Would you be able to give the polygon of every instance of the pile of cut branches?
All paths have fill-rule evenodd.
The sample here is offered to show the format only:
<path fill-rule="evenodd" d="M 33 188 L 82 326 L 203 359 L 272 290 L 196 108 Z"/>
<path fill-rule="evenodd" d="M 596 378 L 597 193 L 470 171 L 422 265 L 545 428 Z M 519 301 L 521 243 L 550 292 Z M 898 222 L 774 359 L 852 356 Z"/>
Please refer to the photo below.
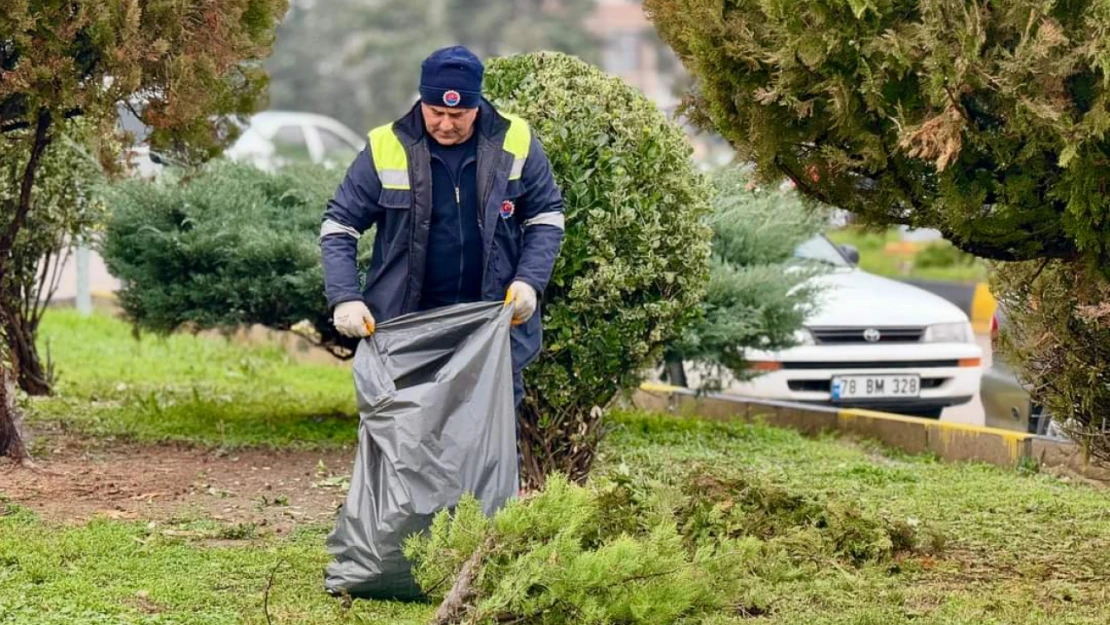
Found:
<path fill-rule="evenodd" d="M 849 568 L 884 562 L 900 552 L 937 550 L 939 542 L 911 525 L 860 515 L 854 506 L 836 502 L 826 503 L 759 480 L 734 476 L 722 477 L 694 469 L 670 485 L 624 472 L 580 488 L 559 475 L 549 479 L 544 491 L 529 499 L 512 502 L 490 520 L 474 499 L 466 499 L 450 513 L 440 513 L 429 532 L 410 539 L 405 548 L 418 581 L 430 599 L 441 602 L 433 622 L 437 624 L 543 623 L 547 624 L 636 623 L 641 624 L 702 623 L 726 615 L 757 615 L 773 610 L 775 583 L 810 575 L 829 565 Z"/>

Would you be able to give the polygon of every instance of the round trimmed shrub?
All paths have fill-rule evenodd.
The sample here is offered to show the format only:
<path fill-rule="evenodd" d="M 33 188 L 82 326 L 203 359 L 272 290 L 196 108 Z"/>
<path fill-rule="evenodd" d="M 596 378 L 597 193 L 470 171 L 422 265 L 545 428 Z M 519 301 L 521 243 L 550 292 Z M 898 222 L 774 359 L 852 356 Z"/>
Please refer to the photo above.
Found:
<path fill-rule="evenodd" d="M 707 283 L 711 233 L 708 224 L 710 184 L 691 164 L 692 149 L 684 133 L 636 89 L 571 56 L 552 53 L 537 53 L 491 60 L 486 73 L 486 93 L 500 110 L 526 118 L 544 146 L 565 199 L 567 229 L 563 248 L 543 300 L 545 347 L 538 361 L 526 370 L 527 397 L 521 417 L 522 453 L 529 482 L 537 485 L 547 473 L 557 470 L 581 481 L 590 468 L 602 430 L 601 413 L 621 391 L 636 386 L 645 367 L 658 363 L 663 346 L 696 317 Z"/>

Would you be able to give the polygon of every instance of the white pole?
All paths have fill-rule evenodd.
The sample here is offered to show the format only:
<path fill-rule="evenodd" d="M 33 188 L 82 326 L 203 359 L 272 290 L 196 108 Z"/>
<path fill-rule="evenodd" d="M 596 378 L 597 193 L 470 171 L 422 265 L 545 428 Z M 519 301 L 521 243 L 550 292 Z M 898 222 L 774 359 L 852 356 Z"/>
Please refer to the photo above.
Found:
<path fill-rule="evenodd" d="M 77 248 L 75 256 L 76 270 L 76 307 L 78 312 L 83 315 L 90 315 L 92 312 L 92 303 L 91 299 L 89 267 L 90 263 L 90 250 L 86 244 L 80 243 Z"/>

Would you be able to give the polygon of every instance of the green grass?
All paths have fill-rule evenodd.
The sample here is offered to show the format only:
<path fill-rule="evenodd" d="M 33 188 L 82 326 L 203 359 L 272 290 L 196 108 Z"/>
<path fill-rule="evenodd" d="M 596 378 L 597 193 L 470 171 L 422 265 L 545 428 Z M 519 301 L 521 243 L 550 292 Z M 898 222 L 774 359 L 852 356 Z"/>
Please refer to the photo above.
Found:
<path fill-rule="evenodd" d="M 183 441 L 231 448 L 245 446 L 334 446 L 353 443 L 356 437 L 354 392 L 349 368 L 324 365 L 293 365 L 289 356 L 277 347 L 235 345 L 227 339 L 186 335 L 161 336 L 146 334 L 134 339 L 128 325 L 103 313 L 84 318 L 71 310 L 51 310 L 42 323 L 38 341 L 41 353 L 50 355 L 58 375 L 57 396 L 36 401 L 30 413 L 31 424 L 63 420 L 69 429 L 91 435 L 120 437 L 144 442 Z"/>
<path fill-rule="evenodd" d="M 947 266 L 923 266 L 917 257 L 888 253 L 885 249 L 887 243 L 900 241 L 900 235 L 897 229 L 891 229 L 884 232 L 863 231 L 857 228 L 849 227 L 827 233 L 830 240 L 837 244 L 852 244 L 860 250 L 860 268 L 871 273 L 892 278 L 910 278 L 956 282 L 973 283 L 987 280 L 988 270 L 984 261 L 976 260 L 966 264 L 955 262 Z M 928 244 L 940 248 L 952 247 L 944 241 Z M 945 259 L 951 258 L 952 254 L 944 254 Z"/>
<path fill-rule="evenodd" d="M 1038 624 L 1110 622 L 1110 558 L 1110 494 L 1040 474 L 1011 471 L 980 464 L 944 464 L 928 456 L 912 457 L 868 445 L 856 445 L 833 439 L 809 440 L 793 432 L 758 426 L 728 425 L 670 417 L 623 415 L 598 470 L 606 471 L 621 463 L 655 475 L 669 475 L 678 467 L 698 466 L 757 475 L 793 491 L 850 506 L 866 514 L 909 522 L 943 538 L 946 545 L 940 557 L 906 561 L 892 571 L 885 567 L 869 567 L 844 573 L 810 578 L 789 593 L 781 587 L 773 623 L 915 623 Z M 847 587 L 836 590 L 838 583 L 847 580 Z"/>
<path fill-rule="evenodd" d="M 595 472 L 645 474 L 666 482 L 690 469 L 742 475 L 842 508 L 915 526 L 921 535 L 939 537 L 945 546 L 938 554 L 856 565 L 805 561 L 755 577 L 749 594 L 770 606 L 770 613 L 755 619 L 724 615 L 717 623 L 905 625 L 1104 625 L 1110 616 L 1110 494 L 1030 471 L 1016 472 L 975 464 L 949 464 L 832 438 L 808 439 L 788 430 L 620 412 L 601 453 Z M 262 603 L 271 570 L 281 561 L 269 599 L 274 624 L 375 623 L 425 623 L 435 608 L 426 605 L 359 601 L 348 611 L 322 591 L 322 571 L 328 560 L 323 541 L 330 527 L 303 527 L 285 539 L 200 517 L 156 524 L 99 519 L 82 525 L 58 526 L 40 521 L 26 509 L 4 503 L 0 485 L 0 558 L 0 625 L 266 623 Z M 56 420 L 92 433 L 131 436 L 141 440 L 177 439 L 216 445 L 330 444 L 354 439 L 353 421 L 313 417 L 331 411 L 352 412 L 349 372 L 343 369 L 290 364 L 280 351 L 237 347 L 218 340 L 179 336 L 133 343 L 124 324 L 106 317 L 81 318 L 70 312 L 51 311 L 42 329 L 62 378 L 61 397 L 33 405 L 32 421 Z M 150 395 L 176 402 L 155 410 L 143 404 Z"/>
<path fill-rule="evenodd" d="M 386 602 L 355 602 L 350 611 L 323 592 L 323 570 L 329 558 L 322 547 L 328 527 L 301 530 L 288 539 L 244 541 L 241 546 L 206 546 L 204 539 L 184 538 L 165 533 L 163 527 L 98 519 L 80 527 L 58 528 L 42 524 L 23 509 L 0 518 L 0 625 L 180 624 L 189 625 L 265 624 L 263 603 L 272 570 L 276 570 L 269 596 L 269 612 L 274 623 L 395 623 L 399 625 L 425 623 L 431 610 L 427 605 Z"/>

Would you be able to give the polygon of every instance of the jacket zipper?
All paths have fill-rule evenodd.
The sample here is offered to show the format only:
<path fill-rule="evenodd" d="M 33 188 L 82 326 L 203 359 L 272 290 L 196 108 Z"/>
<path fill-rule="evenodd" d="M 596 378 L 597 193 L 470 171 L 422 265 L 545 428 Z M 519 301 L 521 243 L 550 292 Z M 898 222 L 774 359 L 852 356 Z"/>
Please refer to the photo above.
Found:
<path fill-rule="evenodd" d="M 479 191 L 477 215 L 479 230 L 483 235 L 482 274 L 482 283 L 485 284 L 486 276 L 489 260 L 489 255 L 494 233 L 490 233 L 490 242 L 488 247 L 485 242 L 484 227 L 484 218 L 496 176 L 487 169 L 486 179 L 483 191 Z M 482 170 L 476 162 L 477 172 L 476 178 L 480 189 L 482 186 Z M 495 165 L 499 154 L 495 153 L 491 155 L 487 154 L 487 158 L 493 156 Z M 481 149 L 482 145 L 480 143 L 479 148 L 479 155 L 481 155 Z M 487 147 L 487 152 L 492 148 Z M 494 224 L 496 233 L 496 221 Z"/>
<path fill-rule="evenodd" d="M 463 238 L 463 223 L 461 207 L 461 197 L 460 184 L 456 177 L 457 173 L 461 177 L 462 171 L 454 172 L 448 172 L 455 185 L 456 211 L 459 227 L 459 237 L 460 249 L 459 264 L 460 274 L 457 281 L 455 294 L 454 298 L 457 304 L 461 295 L 462 284 L 463 280 L 462 269 L 464 268 L 465 252 L 465 248 Z M 465 163 L 461 168 L 465 170 Z"/>

